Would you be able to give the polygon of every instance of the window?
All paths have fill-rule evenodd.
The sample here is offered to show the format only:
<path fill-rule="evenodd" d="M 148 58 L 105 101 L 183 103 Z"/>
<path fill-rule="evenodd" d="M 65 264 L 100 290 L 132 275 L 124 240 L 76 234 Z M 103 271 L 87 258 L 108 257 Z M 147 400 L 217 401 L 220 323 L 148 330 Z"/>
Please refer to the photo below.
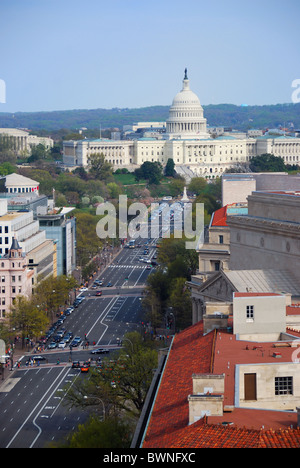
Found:
<path fill-rule="evenodd" d="M 275 395 L 292 395 L 293 393 L 293 377 L 289 376 L 290 377 L 275 377 Z"/>
<path fill-rule="evenodd" d="M 246 316 L 247 320 L 254 320 L 254 306 L 252 305 L 247 305 L 246 308 Z"/>
<path fill-rule="evenodd" d="M 224 236 L 223 235 L 219 235 L 219 244 L 223 244 L 224 242 Z"/>

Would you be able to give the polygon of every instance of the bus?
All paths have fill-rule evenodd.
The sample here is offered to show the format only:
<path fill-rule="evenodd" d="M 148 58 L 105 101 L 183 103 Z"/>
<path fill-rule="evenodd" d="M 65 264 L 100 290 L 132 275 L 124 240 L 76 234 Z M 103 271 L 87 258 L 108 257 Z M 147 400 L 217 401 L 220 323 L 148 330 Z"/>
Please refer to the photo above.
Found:
<path fill-rule="evenodd" d="M 129 248 L 135 248 L 135 240 L 130 240 L 129 243 Z"/>

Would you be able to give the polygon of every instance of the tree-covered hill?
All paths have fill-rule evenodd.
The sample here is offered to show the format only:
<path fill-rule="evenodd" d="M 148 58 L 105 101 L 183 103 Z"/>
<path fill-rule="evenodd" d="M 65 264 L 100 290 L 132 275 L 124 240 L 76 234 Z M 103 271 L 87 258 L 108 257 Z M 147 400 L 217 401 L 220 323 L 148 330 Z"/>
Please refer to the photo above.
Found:
<path fill-rule="evenodd" d="M 169 106 L 151 106 L 153 107 L 138 108 L 132 109 L 126 108 L 122 109 L 118 108 L 108 109 L 80 109 L 60 111 L 42 112 L 32 112 L 0 113 L 0 127 L 27 128 L 31 130 L 44 130 L 50 133 L 61 128 L 68 129 L 77 130 L 83 127 L 90 129 L 109 128 L 116 127 L 122 129 L 123 125 L 130 124 L 141 121 L 164 121 L 168 118 Z M 219 126 L 232 127 L 239 130 L 246 130 L 250 128 L 274 128 L 280 126 L 287 126 L 291 121 L 296 128 L 300 128 L 300 103 L 295 104 L 284 104 L 257 106 L 239 106 L 228 104 L 210 105 L 204 106 L 204 114 L 207 119 L 208 125 L 213 126 Z"/>

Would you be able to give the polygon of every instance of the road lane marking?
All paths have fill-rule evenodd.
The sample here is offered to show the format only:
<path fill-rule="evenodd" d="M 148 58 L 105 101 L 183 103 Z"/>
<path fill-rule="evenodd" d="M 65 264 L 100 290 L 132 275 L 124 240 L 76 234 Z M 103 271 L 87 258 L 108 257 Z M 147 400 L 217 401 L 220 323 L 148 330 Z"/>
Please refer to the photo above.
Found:
<path fill-rule="evenodd" d="M 37 408 L 48 393 L 59 378 L 61 374 L 66 370 L 63 367 L 61 371 L 55 380 L 52 383 L 46 392 L 38 402 L 31 412 L 20 427 L 12 438 L 7 445 L 6 448 L 9 448 L 10 446 L 19 434 L 32 415 L 33 415 Z M 24 404 L 26 403 L 25 401 Z"/>

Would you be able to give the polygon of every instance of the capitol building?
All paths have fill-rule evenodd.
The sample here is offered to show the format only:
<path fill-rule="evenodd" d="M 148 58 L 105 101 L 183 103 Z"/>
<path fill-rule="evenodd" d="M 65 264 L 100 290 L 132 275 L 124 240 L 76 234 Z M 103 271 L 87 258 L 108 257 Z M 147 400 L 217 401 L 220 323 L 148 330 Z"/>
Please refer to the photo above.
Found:
<path fill-rule="evenodd" d="M 300 164 L 300 138 L 270 135 L 259 136 L 241 135 L 228 135 L 214 136 L 208 131 L 207 124 L 199 98 L 190 88 L 190 82 L 185 69 L 182 90 L 176 94 L 169 110 L 169 117 L 163 126 L 166 131 L 159 133 L 154 133 L 142 138 L 117 140 L 101 139 L 89 139 L 65 141 L 63 148 L 63 157 L 64 165 L 70 169 L 77 167 L 88 167 L 89 156 L 96 153 L 102 153 L 115 170 L 119 168 L 126 168 L 132 171 L 147 161 L 153 162 L 157 161 L 165 166 L 169 158 L 174 160 L 176 172 L 188 178 L 199 176 L 209 179 L 213 179 L 222 175 L 226 169 L 248 163 L 252 157 L 267 153 L 282 157 L 286 164 Z M 153 122 L 153 127 L 157 126 Z"/>

